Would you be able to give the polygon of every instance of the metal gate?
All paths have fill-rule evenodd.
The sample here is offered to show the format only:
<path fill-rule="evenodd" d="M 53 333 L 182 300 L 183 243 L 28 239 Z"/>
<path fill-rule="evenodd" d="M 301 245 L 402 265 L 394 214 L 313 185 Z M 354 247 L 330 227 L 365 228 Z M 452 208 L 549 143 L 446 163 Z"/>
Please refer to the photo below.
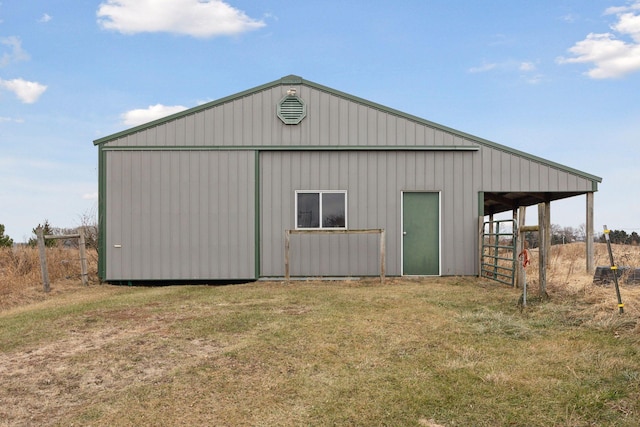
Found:
<path fill-rule="evenodd" d="M 480 259 L 481 265 L 481 277 L 488 278 L 514 287 L 517 262 L 517 224 L 515 220 L 510 219 L 508 220 L 499 220 L 484 222 L 480 236 L 482 240 Z"/>

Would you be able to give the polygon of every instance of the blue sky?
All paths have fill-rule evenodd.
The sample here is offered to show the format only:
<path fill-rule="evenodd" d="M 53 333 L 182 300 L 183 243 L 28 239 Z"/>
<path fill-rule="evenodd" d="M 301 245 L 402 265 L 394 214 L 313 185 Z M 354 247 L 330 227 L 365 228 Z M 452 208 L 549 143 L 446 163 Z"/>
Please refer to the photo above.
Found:
<path fill-rule="evenodd" d="M 80 226 L 80 217 L 97 210 L 97 149 L 91 141 L 135 125 L 294 74 L 303 78 L 602 177 L 603 181 L 595 197 L 596 232 L 605 224 L 614 229 L 640 230 L 640 45 L 640 0 L 488 0 L 326 1 L 170 0 L 3 0 L 0 4 L 0 222 L 15 241 L 28 240 L 32 228 L 47 218 L 54 227 Z M 584 196 L 552 204 L 552 224 L 577 227 L 584 222 Z M 529 218 L 536 217 L 536 208 L 528 209 Z"/>

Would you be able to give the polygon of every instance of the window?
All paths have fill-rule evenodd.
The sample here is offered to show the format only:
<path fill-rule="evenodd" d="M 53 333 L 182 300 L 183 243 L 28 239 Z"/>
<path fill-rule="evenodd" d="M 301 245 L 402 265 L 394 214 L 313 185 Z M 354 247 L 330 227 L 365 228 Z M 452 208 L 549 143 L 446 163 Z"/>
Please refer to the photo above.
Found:
<path fill-rule="evenodd" d="M 346 228 L 346 191 L 296 191 L 296 229 Z"/>

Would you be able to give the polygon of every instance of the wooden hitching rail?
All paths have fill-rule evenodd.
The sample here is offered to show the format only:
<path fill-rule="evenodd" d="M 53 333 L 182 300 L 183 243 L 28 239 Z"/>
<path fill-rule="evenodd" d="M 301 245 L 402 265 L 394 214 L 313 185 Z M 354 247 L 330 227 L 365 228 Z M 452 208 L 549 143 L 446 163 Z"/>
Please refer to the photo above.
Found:
<path fill-rule="evenodd" d="M 85 243 L 85 238 L 83 233 L 64 235 L 44 235 L 44 231 L 42 227 L 38 227 L 36 230 L 39 252 L 41 268 L 41 273 L 43 281 L 43 288 L 45 292 L 50 292 L 50 285 L 47 265 L 45 245 L 45 240 L 62 239 L 69 239 L 78 238 L 78 243 L 80 256 L 81 274 L 82 284 L 86 286 L 88 283 L 88 276 L 87 261 Z"/>
<path fill-rule="evenodd" d="M 386 250 L 385 235 L 385 229 L 334 229 L 312 230 L 299 230 L 295 229 L 291 230 L 287 229 L 285 232 L 285 279 L 288 283 L 290 279 L 290 234 L 316 234 L 320 235 L 341 234 L 380 234 L 379 242 L 380 276 L 381 283 L 384 283 L 385 275 L 385 254 Z"/>

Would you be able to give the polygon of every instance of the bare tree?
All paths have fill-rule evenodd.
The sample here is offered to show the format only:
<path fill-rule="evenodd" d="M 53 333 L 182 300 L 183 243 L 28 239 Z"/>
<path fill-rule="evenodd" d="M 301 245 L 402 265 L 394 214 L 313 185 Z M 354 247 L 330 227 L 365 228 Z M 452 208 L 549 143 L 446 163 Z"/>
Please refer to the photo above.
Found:
<path fill-rule="evenodd" d="M 99 233 L 97 215 L 95 206 L 82 214 L 79 217 L 80 226 L 77 228 L 78 232 L 82 231 L 84 234 L 86 247 L 91 249 L 98 250 L 98 239 Z"/>
<path fill-rule="evenodd" d="M 586 226 L 583 222 L 582 225 L 581 223 L 576 231 L 576 240 L 579 241 L 586 241 Z"/>

